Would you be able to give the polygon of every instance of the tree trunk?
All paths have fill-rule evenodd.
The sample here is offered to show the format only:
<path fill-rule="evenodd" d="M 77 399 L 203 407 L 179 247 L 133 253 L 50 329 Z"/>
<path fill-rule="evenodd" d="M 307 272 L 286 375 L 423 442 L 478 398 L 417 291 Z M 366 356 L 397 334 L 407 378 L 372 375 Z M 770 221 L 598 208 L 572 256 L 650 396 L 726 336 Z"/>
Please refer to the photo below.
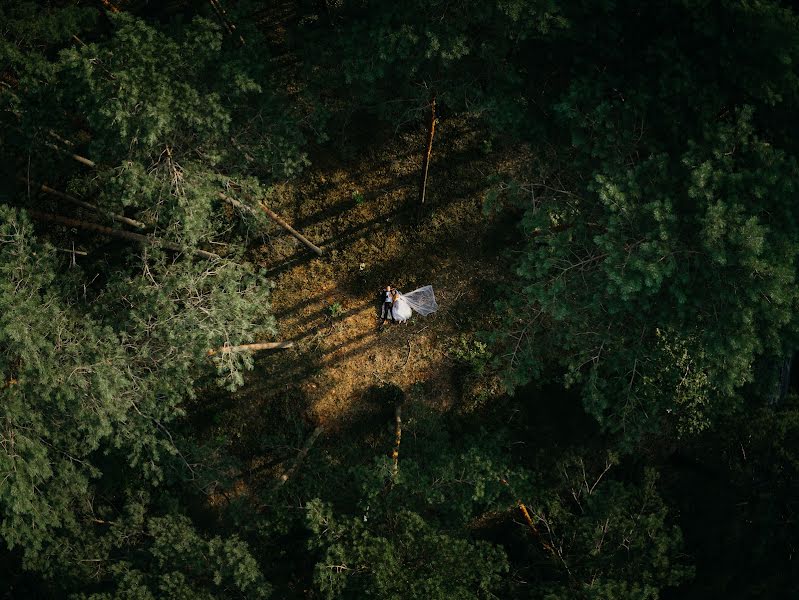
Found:
<path fill-rule="evenodd" d="M 111 212 L 105 211 L 97 206 L 51 188 L 46 185 L 30 181 L 23 177 L 17 177 L 22 182 L 28 184 L 35 184 L 38 190 L 62 199 L 75 205 L 107 216 L 113 220 L 122 223 L 141 229 L 146 227 L 144 223 Z"/>
<path fill-rule="evenodd" d="M 544 548 L 554 556 L 559 557 L 560 555 L 541 535 L 538 529 L 535 525 L 524 502 L 518 501 L 518 507 L 528 527 L 537 540 L 539 541 Z"/>
<path fill-rule="evenodd" d="M 301 242 L 312 251 L 320 257 L 323 253 L 323 249 L 315 245 L 294 229 L 280 217 L 261 202 L 260 206 L 267 216 L 290 233 L 293 236 Z"/>
<path fill-rule="evenodd" d="M 300 465 L 323 430 L 323 426 L 317 426 L 306 441 L 298 454 L 289 470 L 279 477 L 275 487 L 277 489 L 287 482 L 295 473 Z"/>
<path fill-rule="evenodd" d="M 88 252 L 79 250 L 64 248 L 54 247 L 55 250 L 73 255 L 86 256 L 88 255 Z"/>
<path fill-rule="evenodd" d="M 430 161 L 436 125 L 436 101 L 434 96 L 431 101 L 430 106 L 430 119 L 428 127 L 428 131 L 427 140 L 423 157 L 420 187 L 420 209 L 425 204 L 426 196 L 426 191 Z"/>
<path fill-rule="evenodd" d="M 236 28 L 234 24 L 230 22 L 224 10 L 218 0 L 209 0 L 210 5 L 211 4 L 225 28 L 231 36 L 236 35 Z M 239 33 L 238 40 L 242 46 L 245 44 L 244 38 Z"/>
<path fill-rule="evenodd" d="M 525 504 L 519 501 L 518 507 L 527 525 L 534 535 L 538 536 L 539 534 L 537 529 L 533 521 Z"/>
<path fill-rule="evenodd" d="M 117 13 L 120 11 L 119 10 L 113 3 L 108 0 L 101 0 L 102 3 L 104 7 L 108 10 L 113 13 Z"/>
<path fill-rule="evenodd" d="M 270 342 L 247 344 L 232 346 L 223 346 L 217 349 L 212 349 L 207 352 L 208 356 L 212 356 L 218 354 L 226 354 L 247 351 L 251 352 L 270 349 L 286 349 L 294 347 L 294 341 L 281 341 L 279 342 Z"/>
<path fill-rule="evenodd" d="M 244 204 L 241 202 L 219 191 L 219 196 L 223 201 L 240 210 L 254 216 L 256 215 L 256 211 L 249 206 Z"/>
<path fill-rule="evenodd" d="M 45 145 L 61 153 L 65 154 L 76 161 L 87 166 L 91 168 L 96 168 L 96 163 L 88 158 L 81 156 L 59 147 L 55 144 L 54 144 L 45 141 Z"/>
<path fill-rule="evenodd" d="M 520 499 L 515 502 L 527 526 L 531 532 L 539 541 L 545 549 L 557 556 L 557 554 L 550 544 L 542 538 L 525 504 Z M 503 478 L 500 478 L 500 482 L 505 486 L 509 486 L 508 482 Z"/>
<path fill-rule="evenodd" d="M 219 255 L 197 249 L 185 249 L 178 245 L 173 243 L 150 237 L 144 235 L 111 228 L 94 223 L 82 221 L 64 216 L 27 209 L 28 214 L 37 219 L 61 224 L 70 227 L 96 232 L 106 236 L 120 238 L 138 242 L 144 244 L 163 248 L 174 251 L 181 252 L 187 251 L 201 257 L 211 259 L 220 258 Z"/>
<path fill-rule="evenodd" d="M 292 235 L 312 251 L 319 256 L 323 255 L 323 250 L 317 246 L 293 228 L 285 221 L 275 213 L 268 208 L 265 204 L 259 203 L 260 208 L 266 213 L 268 217 Z M 226 202 L 239 209 L 251 214 L 255 214 L 254 210 L 248 206 L 228 196 L 219 191 L 219 197 Z"/>
<path fill-rule="evenodd" d="M 392 454 L 392 481 L 395 482 L 398 475 L 398 461 L 402 430 L 401 410 L 402 404 L 397 404 L 395 408 L 395 442 Z"/>
<path fill-rule="evenodd" d="M 287 231 L 312 251 L 320 257 L 323 253 L 323 249 L 315 245 L 309 240 L 293 228 L 279 216 L 262 203 L 258 204 L 269 218 Z M 50 147 L 60 152 L 66 153 L 75 160 L 93 168 L 96 167 L 96 163 L 84 157 L 66 151 L 53 144 L 46 144 Z M 241 209 L 252 213 L 252 209 L 220 192 L 219 197 L 225 201 Z M 201 251 L 194 251 L 197 253 L 203 252 Z"/>

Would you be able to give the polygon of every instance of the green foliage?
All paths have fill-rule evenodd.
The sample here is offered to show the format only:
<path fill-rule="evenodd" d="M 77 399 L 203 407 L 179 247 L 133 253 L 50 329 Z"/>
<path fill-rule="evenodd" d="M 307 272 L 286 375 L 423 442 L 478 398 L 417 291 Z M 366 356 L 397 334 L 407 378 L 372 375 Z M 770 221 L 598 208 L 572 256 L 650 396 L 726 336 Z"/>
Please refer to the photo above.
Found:
<path fill-rule="evenodd" d="M 495 361 L 488 344 L 470 335 L 462 334 L 447 349 L 448 356 L 455 361 L 456 368 L 461 389 L 462 404 L 460 409 L 466 412 L 474 411 L 484 407 L 492 401 L 506 393 L 502 380 L 493 365 Z"/>
<path fill-rule="evenodd" d="M 393 475 L 391 459 L 380 457 L 368 465 L 350 468 L 338 494 L 323 485 L 318 496 L 306 505 L 311 548 L 317 555 L 313 582 L 325 597 L 447 598 L 451 597 L 616 598 L 658 598 L 663 590 L 689 579 L 693 570 L 685 564 L 680 530 L 670 522 L 666 507 L 655 486 L 657 475 L 649 469 L 641 479 L 625 477 L 616 466 L 617 458 L 611 454 L 604 463 L 575 451 L 552 455 L 549 448 L 536 463 L 539 475 L 517 465 L 512 456 L 509 433 L 461 430 L 465 424 L 435 416 L 417 406 L 403 412 L 405 425 L 397 475 Z M 486 532 L 503 522 L 506 529 L 501 537 L 509 542 L 504 548 L 488 542 Z M 520 500 L 526 504 L 537 533 L 515 517 Z M 501 577 L 509 569 L 518 575 L 511 579 Z M 341 502 L 357 490 L 355 501 Z"/>
<path fill-rule="evenodd" d="M 10 547 L 21 545 L 28 563 L 50 571 L 41 553 L 53 550 L 49 538 L 58 528 L 77 528 L 75 508 L 92 496 L 92 481 L 103 475 L 96 456 L 99 451 L 122 450 L 133 473 L 156 482 L 163 479 L 165 463 L 181 453 L 165 425 L 182 415 L 181 404 L 208 372 L 206 350 L 226 342 L 239 343 L 257 331 L 271 328 L 267 298 L 269 287 L 238 265 L 221 260 L 216 264 L 194 264 L 145 254 L 137 271 L 122 269 L 108 273 L 106 285 L 98 292 L 77 268 L 64 276 L 51 247 L 36 240 L 25 216 L 3 207 L 0 211 L 0 268 L 3 274 L 0 290 L 0 346 L 0 372 L 14 384 L 2 387 L 2 417 L 6 425 L 0 468 L 7 474 L 0 489 L 0 508 L 4 516 L 0 531 Z M 229 357 L 218 367 L 226 385 L 241 384 L 241 367 L 252 364 L 246 359 Z"/>
<path fill-rule="evenodd" d="M 429 598 L 654 599 L 690 579 L 678 518 L 701 575 L 692 590 L 699 597 L 794 596 L 799 415 L 794 401 L 763 407 L 762 396 L 774 387 L 768 365 L 797 347 L 798 148 L 793 126 L 799 103 L 799 18 L 780 2 L 554 3 L 549 0 L 299 2 L 289 17 L 248 0 L 223 4 L 247 43 L 238 45 L 206 3 L 117 2 L 122 12 L 104 11 L 99 3 L 0 0 L 0 424 L 0 576 L 18 596 L 31 589 L 78 598 Z M 296 454 L 314 426 L 304 386 L 286 385 L 278 400 L 262 401 L 258 386 L 285 386 L 264 378 L 243 396 L 227 401 L 254 363 L 250 354 L 212 352 L 276 333 L 266 275 L 248 262 L 248 241 L 275 226 L 247 209 L 309 164 L 305 138 L 325 143 L 327 121 L 374 140 L 370 115 L 400 127 L 426 114 L 434 96 L 441 116 L 464 124 L 475 154 L 513 171 L 488 175 L 487 214 L 519 225 L 506 262 L 512 269 L 486 336 L 457 336 L 449 351 L 461 402 L 456 408 L 421 379 L 407 396 L 397 384 L 378 385 L 303 455 Z M 568 448 L 552 424 L 535 398 L 503 399 L 498 369 L 511 389 L 532 382 L 575 387 L 604 430 L 591 451 Z M 186 252 L 164 252 L 54 225 L 31 226 L 34 209 L 119 228 L 109 211 L 144 222 L 142 233 L 177 244 Z M 98 213 L 17 183 L 21 176 L 97 204 Z M 396 464 L 387 454 L 395 446 L 393 409 L 401 403 L 403 431 Z M 70 263 L 55 250 L 78 240 L 88 255 Z M 608 446 L 637 453 L 599 460 Z M 236 405 L 252 424 L 230 423 Z M 351 205 L 364 205 L 366 193 L 351 189 Z M 194 247 L 222 257 L 195 261 Z M 343 316 L 337 301 L 326 308 L 330 320 Z"/>
<path fill-rule="evenodd" d="M 353 510 L 336 511 L 336 497 L 324 491 L 329 500 L 318 498 L 308 503 L 307 523 L 311 532 L 310 547 L 319 554 L 314 574 L 315 585 L 328 598 L 374 597 L 379 598 L 484 598 L 496 593 L 501 584 L 501 576 L 508 568 L 506 553 L 499 546 L 477 538 L 471 528 L 472 521 L 487 511 L 497 508 L 503 509 L 510 501 L 507 480 L 520 490 L 526 486 L 526 475 L 510 466 L 501 437 L 487 434 L 456 439 L 448 434 L 443 419 L 420 408 L 406 407 L 403 418 L 405 422 L 397 476 L 392 475 L 391 459 L 380 457 L 365 465 L 350 468 L 346 486 L 358 496 Z"/>
<path fill-rule="evenodd" d="M 50 76 L 51 66 L 44 56 L 31 50 L 46 44 L 63 44 L 68 42 L 73 35 L 80 35 L 95 24 L 98 14 L 93 8 L 72 6 L 54 6 L 49 3 L 6 0 L 0 4 L 0 20 L 3 24 L 4 34 L 0 40 L 0 63 L 15 70 L 20 82 L 23 86 L 36 84 L 38 78 Z M 0 105 L 19 109 L 21 105 L 20 97 L 6 90 L 0 97 Z"/>
<path fill-rule="evenodd" d="M 559 474 L 552 486 L 530 505 L 531 516 L 538 532 L 531 544 L 537 544 L 550 562 L 560 581 L 543 582 L 537 596 L 549 600 L 572 598 L 608 599 L 657 599 L 664 588 L 678 585 L 690 577 L 693 571 L 681 561 L 682 536 L 679 528 L 667 523 L 667 510 L 655 487 L 657 475 L 649 469 L 640 483 L 632 484 L 611 480 L 615 457 L 609 456 L 604 464 L 592 464 L 581 456 L 575 454 L 563 458 L 557 467 Z"/>
<path fill-rule="evenodd" d="M 328 93 L 331 87 L 345 89 L 382 117 L 397 123 L 403 123 L 424 111 L 432 96 L 452 110 L 481 114 L 501 127 L 506 123 L 517 123 L 524 112 L 526 103 L 519 90 L 526 75 L 526 58 L 533 41 L 566 24 L 558 5 L 547 0 L 533 2 L 498 0 L 487 2 L 466 2 L 454 13 L 445 1 L 398 3 L 347 1 L 330 8 L 330 28 L 320 27 L 317 22 L 300 32 L 304 39 L 314 41 L 304 45 L 309 61 L 319 65 L 316 77 Z M 331 80 L 330 73 L 337 74 L 337 80 Z"/>
<path fill-rule="evenodd" d="M 125 422 L 133 401 L 128 392 L 132 382 L 125 368 L 124 352 L 113 332 L 99 323 L 85 318 L 74 305 L 60 296 L 61 288 L 55 283 L 57 264 L 51 248 L 35 243 L 27 220 L 18 218 L 14 210 L 0 207 L 0 356 L 0 370 L 6 383 L 0 391 L 4 428 L 0 467 L 5 475 L 0 490 L 0 509 L 4 513 L 0 530 L 9 547 L 21 545 L 28 556 L 35 556 L 48 546 L 48 532 L 73 519 L 71 505 L 74 499 L 86 495 L 89 479 L 99 473 L 84 460 L 112 436 L 117 423 Z"/>
<path fill-rule="evenodd" d="M 108 536 L 111 540 L 110 549 L 117 552 L 137 542 L 136 562 L 125 560 L 112 565 L 109 570 L 115 581 L 115 589 L 110 593 L 84 594 L 80 596 L 89 600 L 103 600 L 107 598 L 126 597 L 147 599 L 164 597 L 177 598 L 233 598 L 237 597 L 266 598 L 270 596 L 270 588 L 264 581 L 258 565 L 245 544 L 235 536 L 223 540 L 218 535 L 208 540 L 199 535 L 187 518 L 176 516 L 145 518 L 141 512 L 133 515 L 136 521 L 111 525 L 112 532 Z"/>
<path fill-rule="evenodd" d="M 331 318 L 334 319 L 341 315 L 343 311 L 342 305 L 338 302 L 334 302 L 328 306 L 328 312 Z"/>
<path fill-rule="evenodd" d="M 571 138 L 571 148 L 564 148 L 559 157 L 538 159 L 531 165 L 537 175 L 528 183 L 502 187 L 499 195 L 507 204 L 525 211 L 520 226 L 524 241 L 520 260 L 516 262 L 517 284 L 501 307 L 507 314 L 505 332 L 494 337 L 510 360 L 504 364 L 510 385 L 560 371 L 566 384 L 580 387 L 588 410 L 610 431 L 621 433 L 629 444 L 644 432 L 672 426 L 684 433 L 697 432 L 722 415 L 740 408 L 742 386 L 754 379 L 753 365 L 760 356 L 781 356 L 797 340 L 795 262 L 799 234 L 793 194 L 797 184 L 793 142 L 769 125 L 795 99 L 793 76 L 777 77 L 771 85 L 784 86 L 784 95 L 773 91 L 763 98 L 760 79 L 753 72 L 730 88 L 731 72 L 708 69 L 705 57 L 674 48 L 670 35 L 657 24 L 668 17 L 654 7 L 640 14 L 648 35 L 617 39 L 616 27 L 597 29 L 593 17 L 572 15 L 571 36 L 589 30 L 594 41 L 577 52 L 596 52 L 612 66 L 599 75 L 578 60 L 569 65 L 572 81 L 551 100 L 557 123 Z M 705 31 L 696 24 L 712 17 L 696 6 L 685 48 L 715 40 L 714 55 L 723 62 L 737 60 L 740 46 L 718 30 Z M 783 12 L 767 2 L 745 19 L 739 6 L 723 5 L 724 19 L 766 32 L 774 27 L 794 37 L 794 17 L 778 25 L 773 15 Z M 639 18 L 625 9 L 606 17 L 623 29 Z M 689 16 L 677 10 L 667 16 L 677 23 Z M 680 90 L 681 102 L 673 102 L 674 90 Z M 533 315 L 525 323 L 517 315 Z M 565 175 L 560 160 L 570 167 Z"/>
<path fill-rule="evenodd" d="M 679 513 L 688 551 L 695 557 L 697 573 L 701 573 L 694 584 L 685 590 L 684 598 L 695 599 L 719 592 L 731 598 L 751 598 L 775 596 L 792 596 L 799 591 L 799 584 L 791 567 L 791 551 L 798 536 L 796 516 L 799 509 L 797 484 L 799 421 L 796 398 L 793 394 L 780 406 L 758 407 L 750 405 L 746 413 L 726 418 L 679 449 L 663 477 L 668 483 L 667 498 Z"/>
<path fill-rule="evenodd" d="M 265 41 L 254 35 L 245 50 L 228 48 L 217 25 L 200 17 L 176 27 L 161 27 L 125 12 L 110 15 L 110 35 L 92 36 L 90 44 L 55 35 L 44 52 L 35 44 L 38 33 L 19 23 L 34 10 L 27 4 L 11 13 L 21 13 L 7 45 L 18 59 L 10 64 L 20 84 L 0 98 L 8 109 L 0 116 L 11 131 L 6 164 L 15 165 L 21 155 L 29 156 L 24 172 L 34 180 L 45 180 L 65 191 L 92 198 L 106 210 L 124 213 L 150 225 L 155 234 L 189 245 L 210 242 L 230 233 L 229 219 L 222 218 L 218 191 L 234 195 L 242 191 L 259 199 L 268 193 L 263 184 L 298 173 L 307 163 L 298 123 L 290 117 L 284 99 L 278 94 L 264 65 Z M 90 157 L 99 166 L 91 175 L 76 172 L 77 163 L 54 159 L 66 150 Z M 79 10 L 51 8 L 53 19 L 75 24 Z M 238 218 L 254 219 L 247 212 Z"/>
<path fill-rule="evenodd" d="M 456 597 L 466 599 L 491 597 L 491 591 L 499 582 L 499 575 L 507 569 L 504 552 L 486 542 L 473 542 L 449 535 L 430 525 L 418 514 L 402 510 L 377 523 L 366 514 L 362 517 L 336 518 L 328 505 L 315 501 L 308 504 L 308 520 L 311 531 L 315 534 L 313 547 L 325 550 L 322 559 L 315 567 L 314 582 L 326 598 L 440 599 Z"/>
<path fill-rule="evenodd" d="M 492 359 L 491 354 L 486 343 L 480 341 L 461 334 L 457 341 L 449 349 L 449 353 L 450 357 L 462 364 L 479 376 L 483 375 Z"/>
<path fill-rule="evenodd" d="M 216 24 L 197 18 L 175 34 L 157 28 L 127 13 L 112 14 L 113 36 L 100 43 L 76 46 L 62 51 L 56 66 L 56 75 L 64 80 L 63 90 L 57 99 L 61 107 L 79 106 L 92 133 L 89 154 L 111 163 L 139 158 L 151 159 L 166 148 L 179 160 L 188 155 L 200 156 L 207 167 L 225 164 L 226 169 L 251 163 L 259 168 L 262 175 L 288 176 L 304 164 L 305 158 L 293 148 L 300 138 L 291 127 L 268 127 L 256 138 L 249 138 L 249 121 L 257 114 L 264 120 L 282 110 L 279 98 L 269 92 L 262 68 L 253 51 L 232 53 L 224 49 L 222 34 Z"/>
<path fill-rule="evenodd" d="M 171 597 L 230 598 L 242 597 L 267 598 L 271 591 L 247 544 L 235 535 L 204 535 L 189 519 L 174 508 L 177 499 L 160 492 L 158 501 L 143 491 L 132 489 L 127 481 L 125 493 L 118 493 L 101 487 L 98 494 L 76 508 L 77 523 L 68 524 L 56 532 L 46 553 L 49 567 L 59 570 L 60 595 L 97 600 L 122 597 L 149 598 Z M 163 516 L 158 514 L 171 504 L 171 514 Z"/>
<path fill-rule="evenodd" d="M 217 195 L 222 190 L 245 201 L 267 195 L 269 181 L 296 173 L 307 161 L 302 151 L 303 138 L 264 66 L 265 43 L 254 34 L 243 51 L 227 47 L 218 26 L 201 18 L 165 27 L 122 11 L 96 23 L 97 9 L 5 2 L 1 9 L 7 35 L 0 44 L 0 56 L 8 58 L 2 95 L 3 161 L 11 176 L 24 175 L 147 224 L 148 234 L 187 246 L 212 246 L 226 258 L 198 262 L 146 248 L 120 248 L 88 239 L 89 257 L 67 270 L 52 250 L 62 234 L 57 230 L 32 230 L 24 212 L 1 208 L 0 267 L 4 272 L 0 294 L 0 371 L 15 384 L 2 387 L 4 439 L 0 462 L 5 477 L 0 485 L 1 534 L 10 548 L 18 548 L 25 567 L 64 580 L 65 589 L 88 591 L 87 581 L 98 581 L 97 595 L 144 597 L 263 597 L 267 591 L 260 567 L 237 537 L 200 534 L 178 508 L 178 495 L 159 504 L 135 503 L 136 520 L 125 520 L 119 507 L 124 498 L 199 478 L 195 461 L 209 452 L 182 437 L 186 403 L 199 387 L 216 383 L 232 390 L 243 383 L 243 370 L 253 367 L 249 353 L 206 353 L 213 348 L 250 342 L 275 331 L 269 303 L 270 284 L 252 267 L 239 259 L 243 232 L 230 217 L 262 228 L 265 222 L 246 213 L 229 215 Z M 65 213 L 69 206 L 6 185 L 3 196 L 23 205 Z M 88 156 L 98 164 L 92 171 L 82 171 L 62 151 Z M 77 214 L 84 221 L 104 216 Z"/>
<path fill-rule="evenodd" d="M 138 367 L 144 370 L 155 365 L 163 371 L 155 394 L 179 397 L 191 394 L 192 382 L 205 367 L 203 358 L 209 349 L 249 342 L 258 334 L 275 332 L 268 298 L 271 284 L 247 265 L 224 260 L 202 263 L 169 260 L 163 255 L 151 256 L 145 252 L 140 261 L 134 260 L 135 271 L 122 272 L 108 282 L 106 289 L 98 298 L 94 310 L 101 314 L 121 317 L 132 326 L 123 337 L 137 349 L 134 355 Z M 233 389 L 243 384 L 242 369 L 252 367 L 252 357 L 247 353 L 221 353 L 215 357 L 220 383 Z"/>
<path fill-rule="evenodd" d="M 666 370 L 654 384 L 665 385 L 673 394 L 674 408 L 666 411 L 676 413 L 677 421 L 677 430 L 680 435 L 699 433 L 711 424 L 706 414 L 713 389 L 713 385 L 707 372 L 702 367 L 705 361 L 704 351 L 695 339 L 687 340 L 671 339 L 657 328 L 655 332 L 658 342 L 658 350 L 662 357 L 662 363 Z M 698 356 L 691 356 L 688 348 L 697 349 Z M 642 385 L 652 385 L 647 379 Z"/>

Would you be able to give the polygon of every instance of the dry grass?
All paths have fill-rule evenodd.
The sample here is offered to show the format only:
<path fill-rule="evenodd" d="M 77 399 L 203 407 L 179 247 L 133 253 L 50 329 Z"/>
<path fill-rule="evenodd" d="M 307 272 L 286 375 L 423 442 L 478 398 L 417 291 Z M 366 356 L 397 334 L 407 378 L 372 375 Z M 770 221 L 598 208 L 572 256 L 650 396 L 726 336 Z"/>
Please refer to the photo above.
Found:
<path fill-rule="evenodd" d="M 475 330 L 478 324 L 463 317 L 464 312 L 481 305 L 480 294 L 496 285 L 501 275 L 499 260 L 484 241 L 491 224 L 482 211 L 482 199 L 488 176 L 512 157 L 483 155 L 472 132 L 463 124 L 443 123 L 434 148 L 428 191 L 429 205 L 420 221 L 416 221 L 418 182 L 423 134 L 398 136 L 372 155 L 355 162 L 340 162 L 328 156 L 313 157 L 314 167 L 298 181 L 279 186 L 270 205 L 327 252 L 322 258 L 314 258 L 292 238 L 277 230 L 256 252 L 257 261 L 269 271 L 276 284 L 273 301 L 281 338 L 296 341 L 295 350 L 259 356 L 257 371 L 239 396 L 251 418 L 257 418 L 259 406 L 284 393 L 307 399 L 307 420 L 333 432 L 359 411 L 359 401 L 370 387 L 391 382 L 406 391 L 415 384 L 423 385 L 424 397 L 444 409 L 459 401 L 453 363 L 447 355 L 449 341 L 463 331 Z M 416 314 L 409 324 L 378 327 L 379 289 L 389 282 L 405 292 L 430 283 L 434 287 L 441 311 L 425 319 Z M 333 317 L 328 307 L 337 302 L 341 307 L 340 315 Z M 481 318 L 490 320 L 490 310 Z"/>

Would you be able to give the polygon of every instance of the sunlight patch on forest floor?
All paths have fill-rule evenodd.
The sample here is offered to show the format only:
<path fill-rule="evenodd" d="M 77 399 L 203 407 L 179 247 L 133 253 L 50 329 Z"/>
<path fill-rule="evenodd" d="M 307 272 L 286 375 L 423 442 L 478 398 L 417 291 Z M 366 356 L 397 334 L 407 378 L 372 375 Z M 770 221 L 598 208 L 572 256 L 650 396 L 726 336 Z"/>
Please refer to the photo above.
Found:
<path fill-rule="evenodd" d="M 444 408 L 458 401 L 455 365 L 447 356 L 449 343 L 461 332 L 477 328 L 463 318 L 464 309 L 472 310 L 480 300 L 476 294 L 498 280 L 497 258 L 483 243 L 489 221 L 482 213 L 482 198 L 487 182 L 486 164 L 498 164 L 501 157 L 482 154 L 472 133 L 465 126 L 447 122 L 437 140 L 431 170 L 427 214 L 418 225 L 414 223 L 417 203 L 421 135 L 397 135 L 377 152 L 350 165 L 327 157 L 314 158 L 315 167 L 297 181 L 279 187 L 272 205 L 308 237 L 325 248 L 325 256 L 315 259 L 287 235 L 275 236 L 257 250 L 257 258 L 276 282 L 273 303 L 281 338 L 294 340 L 297 347 L 280 357 L 273 353 L 258 360 L 256 372 L 248 377 L 255 380 L 238 394 L 258 404 L 277 394 L 291 392 L 306 397 L 309 408 L 308 420 L 332 431 L 359 410 L 359 400 L 370 387 L 391 382 L 406 391 L 416 384 L 423 386 L 424 397 L 435 398 Z M 405 292 L 432 283 L 441 309 L 427 319 L 416 315 L 407 326 L 387 324 L 381 332 L 378 328 L 379 289 L 390 282 Z"/>

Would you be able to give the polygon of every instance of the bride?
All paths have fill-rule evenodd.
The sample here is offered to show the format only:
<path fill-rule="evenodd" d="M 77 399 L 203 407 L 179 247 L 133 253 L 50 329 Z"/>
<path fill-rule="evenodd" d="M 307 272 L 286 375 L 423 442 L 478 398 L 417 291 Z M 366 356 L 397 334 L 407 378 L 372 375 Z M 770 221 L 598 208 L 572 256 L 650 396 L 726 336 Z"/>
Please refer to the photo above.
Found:
<path fill-rule="evenodd" d="M 406 323 L 414 311 L 424 316 L 431 314 L 437 310 L 438 308 L 432 287 L 428 285 L 405 294 L 396 289 L 392 290 L 392 315 L 395 321 L 401 323 Z"/>

